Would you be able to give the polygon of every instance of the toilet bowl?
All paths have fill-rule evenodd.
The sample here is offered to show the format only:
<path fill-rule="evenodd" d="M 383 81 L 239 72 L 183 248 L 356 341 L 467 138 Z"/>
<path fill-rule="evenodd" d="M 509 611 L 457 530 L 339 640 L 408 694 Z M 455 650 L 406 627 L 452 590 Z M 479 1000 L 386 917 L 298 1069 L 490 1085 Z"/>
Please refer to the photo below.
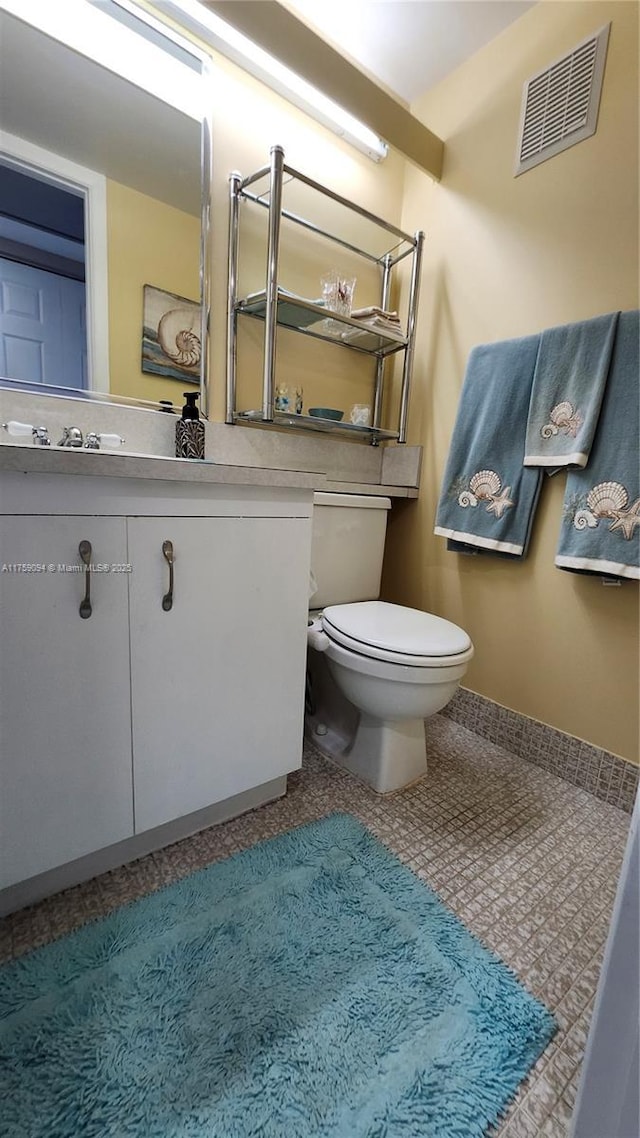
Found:
<path fill-rule="evenodd" d="M 379 601 L 389 497 L 319 492 L 314 495 L 311 568 L 312 575 L 308 637 L 306 733 L 322 753 L 382 793 L 396 790 L 425 775 L 427 768 L 424 720 L 450 702 L 474 652 L 468 634 L 450 622 L 426 612 Z"/>
<path fill-rule="evenodd" d="M 469 636 L 455 625 L 432 614 L 376 600 L 329 606 L 315 615 L 307 633 L 313 666 L 310 673 L 321 696 L 312 712 L 314 740 L 319 749 L 383 794 L 396 790 L 425 775 L 427 768 L 424 720 L 445 706 L 452 698 L 474 652 Z M 336 690 L 360 713 L 356 717 L 342 716 L 343 730 L 330 729 L 330 723 L 341 722 L 336 712 L 336 694 L 321 676 L 322 663 L 312 656 L 323 657 Z"/>

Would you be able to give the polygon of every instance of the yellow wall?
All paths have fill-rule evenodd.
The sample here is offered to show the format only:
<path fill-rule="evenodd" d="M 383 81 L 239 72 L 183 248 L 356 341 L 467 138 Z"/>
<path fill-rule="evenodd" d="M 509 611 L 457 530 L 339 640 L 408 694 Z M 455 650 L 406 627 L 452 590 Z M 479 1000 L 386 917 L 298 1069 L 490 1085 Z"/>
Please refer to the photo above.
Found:
<path fill-rule="evenodd" d="M 529 555 L 525 563 L 455 556 L 432 531 L 435 509 L 468 353 L 474 344 L 527 334 L 552 326 L 638 305 L 638 5 L 624 2 L 540 2 L 411 109 L 445 140 L 444 176 L 438 186 L 414 170 L 408 170 L 403 226 L 428 231 L 409 442 L 424 444 L 423 485 L 418 502 L 394 507 L 389 533 L 384 584 L 386 598 L 429 609 L 468 629 L 477 652 L 464 682 L 471 691 L 638 762 L 638 609 L 635 583 L 605 589 L 600 581 L 560 571 L 552 564 L 561 518 L 564 475 L 545 480 Z M 516 179 L 513 175 L 522 86 L 533 73 L 554 61 L 611 19 L 612 25 L 597 134 Z"/>
<path fill-rule="evenodd" d="M 141 372 L 141 348 L 143 317 L 143 285 L 148 284 L 198 302 L 200 291 L 200 219 L 109 179 L 107 183 L 107 221 L 108 245 L 110 388 L 112 394 L 153 401 L 170 398 L 178 409 L 183 404 L 182 391 L 194 389 L 192 383 Z"/>

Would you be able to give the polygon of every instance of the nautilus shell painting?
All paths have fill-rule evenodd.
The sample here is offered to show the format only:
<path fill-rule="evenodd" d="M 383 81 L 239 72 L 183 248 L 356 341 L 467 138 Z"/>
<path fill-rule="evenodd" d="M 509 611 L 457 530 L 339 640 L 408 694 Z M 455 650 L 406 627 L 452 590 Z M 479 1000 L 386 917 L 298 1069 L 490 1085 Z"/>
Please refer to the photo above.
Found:
<path fill-rule="evenodd" d="M 192 382 L 198 382 L 200 375 L 201 343 L 201 308 L 199 304 L 177 295 L 159 289 L 145 284 L 144 291 L 143 336 L 142 345 L 142 371 L 180 380 L 188 379 Z"/>

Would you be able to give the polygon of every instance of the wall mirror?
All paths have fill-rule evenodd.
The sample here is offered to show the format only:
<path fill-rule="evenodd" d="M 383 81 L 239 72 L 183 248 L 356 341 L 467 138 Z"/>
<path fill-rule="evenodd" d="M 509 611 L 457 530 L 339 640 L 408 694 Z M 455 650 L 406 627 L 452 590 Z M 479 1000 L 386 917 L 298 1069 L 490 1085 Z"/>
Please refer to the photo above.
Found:
<path fill-rule="evenodd" d="M 211 138 L 207 116 L 208 61 L 192 45 L 140 13 L 131 0 L 101 0 L 100 6 L 74 0 L 72 18 L 89 11 L 92 44 L 106 45 L 111 32 L 129 37 L 129 48 L 120 48 L 136 69 L 148 66 L 151 84 L 162 79 L 179 108 L 147 90 L 120 75 L 79 51 L 71 33 L 73 48 L 56 37 L 60 21 L 43 31 L 29 23 L 30 0 L 0 0 L 0 385 L 45 394 L 64 394 L 161 408 L 161 400 L 180 407 L 183 390 L 200 389 L 204 402 L 207 360 L 209 208 Z M 52 11 L 55 18 L 62 14 L 57 5 L 39 5 Z"/>

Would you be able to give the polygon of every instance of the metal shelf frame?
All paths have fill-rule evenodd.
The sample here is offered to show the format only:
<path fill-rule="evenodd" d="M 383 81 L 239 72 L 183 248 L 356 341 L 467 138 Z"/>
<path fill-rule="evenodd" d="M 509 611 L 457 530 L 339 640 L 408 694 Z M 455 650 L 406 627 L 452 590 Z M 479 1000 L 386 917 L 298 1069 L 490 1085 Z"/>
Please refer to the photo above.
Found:
<path fill-rule="evenodd" d="M 285 164 L 283 148 L 275 145 L 270 152 L 270 163 L 245 179 L 235 171 L 229 178 L 230 207 L 228 240 L 229 248 L 227 310 L 227 368 L 226 423 L 268 423 L 318 431 L 329 427 L 307 416 L 283 415 L 274 410 L 275 368 L 277 330 L 279 326 L 367 354 L 376 359 L 371 427 L 358 430 L 375 446 L 383 439 L 395 439 L 399 443 L 406 443 L 409 400 L 415 348 L 416 321 L 424 236 L 420 230 L 412 236 Z M 301 298 L 293 299 L 278 287 L 279 250 L 281 223 L 284 218 L 381 266 L 380 307 L 386 309 L 389 303 L 393 268 L 408 256 L 412 258 L 406 335 L 402 340 L 371 332 L 372 344 L 368 346 L 349 341 L 350 329 L 368 331 L 365 326 L 349 318 L 342 318 Z M 382 255 L 375 254 L 317 226 L 311 221 L 283 208 L 282 195 L 285 176 L 303 183 L 313 190 L 360 216 L 391 236 L 392 246 Z M 238 271 L 240 202 L 244 199 L 268 210 L 266 286 L 258 298 L 239 298 L 237 294 Z M 239 314 L 264 320 L 262 407 L 260 411 L 237 412 L 236 405 L 237 349 L 237 323 Z M 400 351 L 404 353 L 397 431 L 385 431 L 381 425 L 384 385 L 384 366 L 386 357 Z M 327 332 L 321 322 L 328 319 L 334 324 L 344 325 L 346 337 Z M 353 435 L 353 424 L 331 423 L 331 430 Z M 259 195 L 249 188 L 263 179 L 267 184 L 266 190 Z M 303 327 L 292 322 L 291 310 L 300 309 Z M 279 318 L 286 304 L 290 320 Z M 309 319 L 316 315 L 317 323 L 309 325 Z"/>

